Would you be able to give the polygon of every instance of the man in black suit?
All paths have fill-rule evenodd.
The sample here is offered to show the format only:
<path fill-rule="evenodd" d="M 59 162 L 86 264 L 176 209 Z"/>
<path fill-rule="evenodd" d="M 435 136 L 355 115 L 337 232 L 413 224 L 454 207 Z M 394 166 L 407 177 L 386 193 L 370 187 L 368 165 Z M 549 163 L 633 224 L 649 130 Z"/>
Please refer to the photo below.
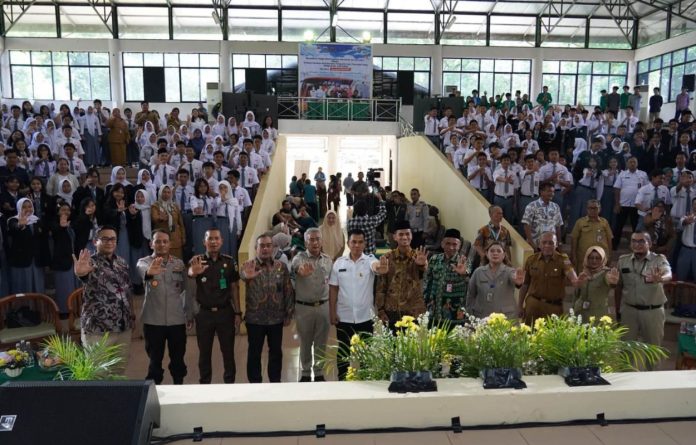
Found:
<path fill-rule="evenodd" d="M 73 207 L 73 212 L 74 214 L 79 211 L 82 200 L 89 197 L 95 200 L 97 211 L 97 218 L 99 222 L 101 217 L 100 213 L 105 199 L 105 193 L 103 189 L 98 186 L 99 182 L 99 171 L 95 168 L 89 168 L 83 185 L 77 188 L 73 195 L 72 203 Z"/>

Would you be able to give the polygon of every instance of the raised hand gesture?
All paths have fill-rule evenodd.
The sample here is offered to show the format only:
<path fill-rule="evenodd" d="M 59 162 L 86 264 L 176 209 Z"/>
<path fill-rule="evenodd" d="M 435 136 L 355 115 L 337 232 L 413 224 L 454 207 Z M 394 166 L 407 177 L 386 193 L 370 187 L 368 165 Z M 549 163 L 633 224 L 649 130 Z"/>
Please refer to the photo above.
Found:
<path fill-rule="evenodd" d="M 607 272 L 606 276 L 606 280 L 609 285 L 617 285 L 619 281 L 619 273 L 618 268 L 614 267 L 609 271 Z"/>
<path fill-rule="evenodd" d="M 152 263 L 151 264 L 147 271 L 147 275 L 151 276 L 155 276 L 161 274 L 164 270 L 163 266 L 162 265 L 164 258 L 162 257 L 156 257 Z"/>
<path fill-rule="evenodd" d="M 647 276 L 648 280 L 648 282 L 653 283 L 661 283 L 662 281 L 662 272 L 659 267 L 655 267 L 650 271 L 649 272 Z"/>
<path fill-rule="evenodd" d="M 587 281 L 588 281 L 590 277 L 589 276 L 587 272 L 584 271 L 578 275 L 577 279 L 577 283 L 579 284 L 583 284 Z"/>
<path fill-rule="evenodd" d="M 204 261 L 202 256 L 199 255 L 194 257 L 191 261 L 190 270 L 194 277 L 200 275 L 205 272 L 205 270 L 209 267 L 206 261 Z"/>
<path fill-rule="evenodd" d="M 137 210 L 134 204 L 130 204 L 128 207 L 128 210 L 131 215 L 135 215 L 137 212 Z"/>
<path fill-rule="evenodd" d="M 23 227 L 27 225 L 28 221 L 28 215 L 22 211 L 18 216 L 18 225 L 21 227 Z"/>
<path fill-rule="evenodd" d="M 383 275 L 388 273 L 389 269 L 389 258 L 383 255 L 379 259 L 379 264 L 376 269 L 376 273 L 380 275 Z"/>
<path fill-rule="evenodd" d="M 513 281 L 517 286 L 521 286 L 524 282 L 525 277 L 525 273 L 524 269 L 520 268 L 517 268 L 513 273 Z"/>
<path fill-rule="evenodd" d="M 417 249 L 416 248 L 416 253 L 415 264 L 419 266 L 426 266 L 427 264 L 427 255 L 425 247 L 422 246 Z"/>
<path fill-rule="evenodd" d="M 117 204 L 117 208 L 118 212 L 122 212 L 125 211 L 126 207 L 125 206 L 125 201 L 123 200 L 119 200 Z"/>
<path fill-rule="evenodd" d="M 314 271 L 315 269 L 314 265 L 308 262 L 304 262 L 299 266 L 298 270 L 298 274 L 302 277 L 307 277 L 311 275 Z"/>
<path fill-rule="evenodd" d="M 91 260 L 89 251 L 86 249 L 84 249 L 80 252 L 79 259 L 73 254 L 72 256 L 73 260 L 74 270 L 76 276 L 81 277 L 85 276 L 89 274 L 93 271 L 94 267 Z"/>
<path fill-rule="evenodd" d="M 467 257 L 463 255 L 459 257 L 457 264 L 452 266 L 452 270 L 455 272 L 459 275 L 466 275 L 468 271 L 467 258 Z"/>
<path fill-rule="evenodd" d="M 242 269 L 245 279 L 253 279 L 260 275 L 261 271 L 256 269 L 256 260 L 250 260 L 243 263 Z"/>

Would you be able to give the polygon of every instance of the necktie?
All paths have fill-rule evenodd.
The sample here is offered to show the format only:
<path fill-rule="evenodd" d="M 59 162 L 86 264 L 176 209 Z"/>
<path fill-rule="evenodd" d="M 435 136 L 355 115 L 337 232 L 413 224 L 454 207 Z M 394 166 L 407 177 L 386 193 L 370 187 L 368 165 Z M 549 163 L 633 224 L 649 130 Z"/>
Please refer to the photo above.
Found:
<path fill-rule="evenodd" d="M 74 166 L 73 159 L 71 158 L 69 159 L 70 169 L 70 173 L 73 174 L 74 174 Z"/>
<path fill-rule="evenodd" d="M 686 189 L 686 200 L 684 212 L 684 215 L 686 215 L 690 213 L 691 205 L 691 192 L 690 194 L 691 189 L 690 187 Z"/>
<path fill-rule="evenodd" d="M 236 186 L 235 188 L 233 185 L 232 190 L 233 197 L 236 197 Z"/>
<path fill-rule="evenodd" d="M 18 122 L 16 118 L 14 121 L 14 131 L 17 131 L 18 129 Z"/>
<path fill-rule="evenodd" d="M 167 184 L 167 177 L 166 166 L 162 165 L 160 167 L 162 171 L 162 184 L 165 185 Z"/>
<path fill-rule="evenodd" d="M 590 188 L 594 189 L 595 187 L 595 176 L 594 171 L 591 171 L 590 184 Z"/>
<path fill-rule="evenodd" d="M 652 204 L 654 206 L 657 202 L 659 198 L 658 197 L 658 186 L 654 186 L 654 196 Z"/>
<path fill-rule="evenodd" d="M 485 169 L 480 176 L 479 174 L 479 189 L 483 190 L 483 176 L 485 173 Z"/>
<path fill-rule="evenodd" d="M 225 209 L 224 216 L 228 218 L 229 218 L 229 204 L 225 203 L 224 206 L 225 204 Z"/>
<path fill-rule="evenodd" d="M 506 198 L 509 192 L 509 184 L 507 181 L 508 178 L 507 173 L 507 169 L 505 169 L 504 172 L 506 182 L 505 182 L 504 187 L 504 191 Z"/>
<path fill-rule="evenodd" d="M 44 168 L 44 176 L 49 178 L 50 174 L 48 160 L 44 160 L 43 162 Z"/>
<path fill-rule="evenodd" d="M 532 196 L 534 195 L 533 185 L 534 181 L 534 177 L 532 172 L 531 174 L 527 174 L 529 177 L 529 195 Z"/>
<path fill-rule="evenodd" d="M 90 187 L 90 191 L 93 199 L 96 200 L 96 187 Z"/>
<path fill-rule="evenodd" d="M 242 167 L 240 175 L 241 183 L 242 187 L 246 187 L 245 178 L 245 167 Z"/>
<path fill-rule="evenodd" d="M 193 167 L 193 163 L 192 160 L 189 164 L 189 167 L 190 177 L 192 181 L 196 179 L 194 177 Z"/>
<path fill-rule="evenodd" d="M 221 169 L 220 167 L 217 171 L 218 181 L 222 181 L 222 178 Z"/>
<path fill-rule="evenodd" d="M 180 190 L 180 203 L 181 211 L 183 212 L 185 209 L 185 188 L 181 187 Z"/>

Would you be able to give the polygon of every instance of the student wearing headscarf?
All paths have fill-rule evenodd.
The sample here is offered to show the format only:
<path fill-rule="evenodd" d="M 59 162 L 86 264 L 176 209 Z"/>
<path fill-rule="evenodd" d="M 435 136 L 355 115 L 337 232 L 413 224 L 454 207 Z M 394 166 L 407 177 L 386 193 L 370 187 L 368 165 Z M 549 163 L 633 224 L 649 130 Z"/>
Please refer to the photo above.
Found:
<path fill-rule="evenodd" d="M 72 206 L 73 195 L 75 190 L 70 180 L 68 179 L 63 179 L 59 184 L 58 190 L 55 199 L 53 207 L 56 210 L 61 204 L 66 203 L 71 206 Z"/>
<path fill-rule="evenodd" d="M 170 254 L 180 259 L 183 259 L 183 251 L 186 240 L 186 233 L 181 210 L 178 205 L 173 202 L 173 194 L 171 186 L 167 185 L 163 185 L 160 189 L 158 195 L 158 200 L 151 206 L 152 230 L 158 229 L 166 231 L 169 235 L 170 243 Z"/>
<path fill-rule="evenodd" d="M 69 165 L 68 160 L 64 158 L 60 158 L 56 165 L 56 171 L 49 179 L 46 186 L 46 193 L 50 196 L 56 196 L 60 189 L 60 185 L 65 179 L 69 180 L 72 186 L 72 190 L 76 190 L 79 185 L 79 181 L 77 177 L 69 172 Z"/>
<path fill-rule="evenodd" d="M 239 131 L 238 125 L 235 117 L 230 117 L 227 121 L 227 125 L 226 134 L 228 139 L 230 138 L 232 134 L 238 135 Z"/>
<path fill-rule="evenodd" d="M 218 190 L 219 194 L 215 199 L 215 207 L 217 211 L 217 226 L 220 230 L 222 235 L 222 240 L 221 253 L 237 258 L 238 238 L 241 234 L 242 224 L 242 213 L 239 207 L 239 201 L 233 196 L 232 187 L 227 180 L 223 180 L 218 183 Z"/>
<path fill-rule="evenodd" d="M 216 119 L 216 123 L 212 127 L 212 133 L 213 137 L 219 136 L 223 138 L 227 138 L 225 119 L 225 116 L 219 113 Z"/>
<path fill-rule="evenodd" d="M 134 203 L 128 209 L 126 213 L 127 239 L 129 246 L 128 252 L 129 256 L 122 257 L 128 261 L 130 278 L 134 293 L 141 294 L 144 292 L 142 281 L 142 277 L 137 271 L 137 264 L 138 260 L 150 254 L 150 242 L 152 230 L 151 205 L 148 194 L 145 190 L 141 189 L 135 192 Z"/>
<path fill-rule="evenodd" d="M 54 273 L 55 287 L 55 299 L 61 314 L 61 318 L 67 317 L 68 309 L 67 303 L 68 297 L 78 286 L 77 278 L 74 274 L 72 256 L 74 252 L 74 244 L 76 240 L 76 235 L 75 231 L 71 225 L 71 206 L 66 203 L 61 203 L 58 209 L 57 214 L 51 224 L 51 237 L 53 241 L 53 249 L 51 257 L 51 269 Z"/>
<path fill-rule="evenodd" d="M 250 138 L 254 136 L 261 133 L 261 127 L 258 122 L 256 122 L 254 113 L 252 111 L 248 111 L 245 115 L 245 119 L 243 123 L 243 127 L 248 129 Z"/>
<path fill-rule="evenodd" d="M 105 195 L 107 198 L 111 196 L 110 190 L 116 183 L 120 184 L 124 187 L 126 195 L 126 200 L 131 199 L 133 191 L 133 186 L 126 178 L 126 171 L 124 167 L 120 166 L 116 166 L 112 168 L 110 178 L 110 182 L 106 185 L 105 190 Z"/>
<path fill-rule="evenodd" d="M 146 169 L 142 169 L 138 171 L 136 187 L 135 185 L 134 189 L 137 194 L 137 190 L 144 190 L 148 196 L 149 202 L 155 202 L 157 199 L 157 189 L 155 185 L 152 180 L 150 171 Z"/>
<path fill-rule="evenodd" d="M 326 214 L 322 224 L 319 227 L 321 233 L 323 252 L 327 254 L 333 261 L 342 256 L 346 246 L 345 239 L 337 213 L 330 209 Z"/>
<path fill-rule="evenodd" d="M 190 138 L 189 143 L 194 149 L 197 158 L 200 156 L 205 146 L 206 142 L 202 132 L 200 129 L 197 128 L 193 130 L 193 136 Z"/>
<path fill-rule="evenodd" d="M 8 246 L 7 257 L 10 268 L 10 275 L 11 279 L 10 288 L 11 293 L 45 293 L 43 271 L 40 266 L 40 258 L 41 252 L 39 240 L 40 230 L 39 219 L 34 213 L 33 203 L 27 198 L 20 198 L 16 204 L 17 214 L 8 220 Z"/>
<path fill-rule="evenodd" d="M 86 111 L 85 115 L 78 118 L 81 125 L 81 137 L 84 142 L 84 147 L 85 152 L 84 161 L 87 166 L 91 166 L 100 165 L 102 157 L 101 148 L 101 139 L 102 135 L 101 124 L 99 117 L 95 112 L 93 107 L 89 106 Z"/>
<path fill-rule="evenodd" d="M 598 318 L 609 315 L 608 304 L 608 295 L 610 290 L 615 287 L 618 282 L 619 276 L 619 271 L 615 268 L 610 270 L 607 266 L 607 256 L 604 249 L 599 246 L 590 246 L 584 255 L 583 270 L 580 275 L 586 279 L 585 283 L 580 287 L 575 290 L 575 296 L 573 304 L 574 314 L 582 316 L 583 321 L 587 320 L 592 316 Z"/>

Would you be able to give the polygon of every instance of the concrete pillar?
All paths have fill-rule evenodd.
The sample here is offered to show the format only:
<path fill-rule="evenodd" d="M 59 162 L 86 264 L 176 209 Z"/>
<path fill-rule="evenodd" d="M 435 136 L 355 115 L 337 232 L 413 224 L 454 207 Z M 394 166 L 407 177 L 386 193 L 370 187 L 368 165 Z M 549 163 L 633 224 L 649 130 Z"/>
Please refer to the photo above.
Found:
<path fill-rule="evenodd" d="M 443 70 L 442 57 L 442 45 L 436 45 L 432 46 L 432 50 L 433 49 L 431 57 L 431 96 L 438 95 L 443 95 L 442 74 Z"/>
<path fill-rule="evenodd" d="M 220 84 L 219 88 L 220 92 L 220 98 L 222 92 L 232 92 L 232 79 L 231 56 L 231 41 L 220 41 L 220 47 L 219 51 L 220 55 L 220 63 L 219 70 Z"/>
<path fill-rule="evenodd" d="M 543 61 L 543 57 L 541 54 L 537 54 L 532 58 L 531 77 L 531 90 L 529 93 L 530 100 L 533 104 L 537 104 L 535 100 L 537 95 L 542 91 L 542 81 Z M 555 100 L 559 99 L 556 96 Z"/>
<path fill-rule="evenodd" d="M 116 39 L 108 39 L 108 49 L 110 62 L 111 97 L 112 101 L 111 108 L 116 107 L 122 107 L 125 101 L 124 95 L 123 76 L 123 69 L 120 40 Z"/>

